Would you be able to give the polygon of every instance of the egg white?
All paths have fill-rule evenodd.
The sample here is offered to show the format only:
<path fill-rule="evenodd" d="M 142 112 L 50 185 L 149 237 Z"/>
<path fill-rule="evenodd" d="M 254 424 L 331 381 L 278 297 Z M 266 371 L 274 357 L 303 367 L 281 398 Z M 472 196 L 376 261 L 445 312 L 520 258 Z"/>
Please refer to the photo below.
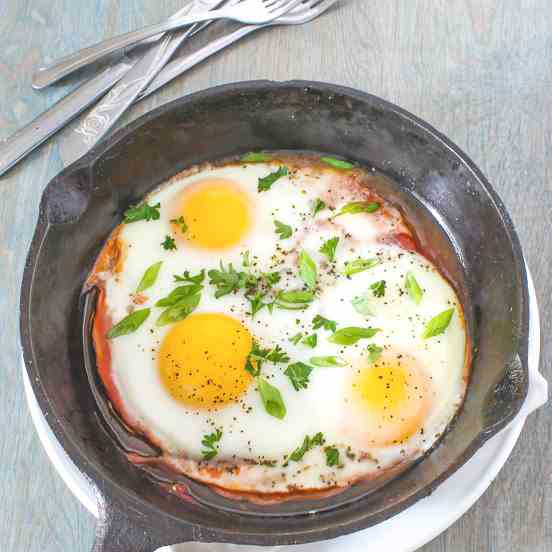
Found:
<path fill-rule="evenodd" d="M 150 204 L 161 203 L 160 220 L 122 225 L 119 238 L 125 245 L 124 269 L 117 274 L 103 274 L 108 314 L 114 322 L 127 316 L 131 298 L 146 268 L 158 261 L 164 262 L 154 286 L 143 293 L 145 301 L 140 308 L 151 307 L 154 313 L 136 332 L 111 340 L 112 374 L 128 416 L 154 436 L 179 468 L 202 479 L 199 462 L 202 457 L 202 438 L 216 427 L 224 431 L 216 461 L 269 460 L 277 463 L 278 478 L 271 467 L 246 465 L 235 478 L 225 473 L 223 486 L 262 491 L 285 490 L 291 483 L 301 488 L 322 488 L 343 483 L 392 465 L 404 458 L 427 451 L 452 419 L 465 394 L 465 359 L 466 337 L 461 307 L 452 287 L 425 257 L 394 245 L 381 243 L 381 238 L 403 227 L 399 214 L 389 207 L 390 215 L 346 215 L 330 220 L 331 210 L 312 218 L 312 204 L 317 197 L 342 204 L 361 199 L 335 171 L 299 169 L 280 179 L 268 192 L 257 193 L 257 180 L 275 169 L 274 165 L 264 163 L 211 168 L 173 181 L 147 197 Z M 175 289 L 173 275 L 188 270 L 193 274 L 231 263 L 240 271 L 244 252 L 249 251 L 257 272 L 281 271 L 280 288 L 299 289 L 302 283 L 297 274 L 297 251 L 306 250 L 320 267 L 319 298 L 305 311 L 261 310 L 253 320 L 249 314 L 250 304 L 240 293 L 217 298 L 207 280 L 196 312 L 221 312 L 238 319 L 264 348 L 278 345 L 288 353 L 292 362 L 308 362 L 312 356 L 338 356 L 347 361 L 347 368 L 314 368 L 308 388 L 296 392 L 280 365 L 264 364 L 262 375 L 281 391 L 288 412 L 283 420 L 268 415 L 253 382 L 240 402 L 215 411 L 194 410 L 176 401 L 162 385 L 157 368 L 157 350 L 171 326 L 157 327 L 155 302 Z M 360 439 L 354 427 L 364 422 L 350 403 L 350 371 L 364 359 L 368 342 L 414 356 L 431 382 L 431 406 L 421 431 L 396 446 L 375 448 Z M 222 252 L 207 251 L 179 242 L 177 251 L 166 251 L 159 245 L 173 229 L 163 206 L 174 204 L 184 188 L 207 178 L 221 178 L 238 183 L 252 198 L 254 217 L 252 229 L 238 246 Z M 382 328 L 374 338 L 346 348 L 327 341 L 332 332 L 319 328 L 316 349 L 288 341 L 295 333 L 312 334 L 312 319 L 318 314 L 335 321 L 338 327 L 354 326 Z M 323 447 L 314 447 L 300 462 L 285 464 L 284 459 L 309 436 L 322 431 L 327 444 L 340 448 L 342 467 L 327 467 Z M 445 335 L 425 340 L 421 338 L 425 325 L 433 316 L 453 306 L 457 308 Z M 380 279 L 387 283 L 385 298 L 370 297 L 371 315 L 356 312 L 351 301 L 364 294 L 370 294 L 369 286 Z M 348 278 L 339 273 L 348 261 L 358 258 L 379 258 L 379 265 Z M 336 254 L 336 271 L 326 270 L 327 260 L 318 250 L 324 241 L 336 235 L 341 239 Z M 426 293 L 418 306 L 404 290 L 404 278 L 410 270 Z M 294 236 L 280 241 L 274 229 L 275 218 L 294 227 Z M 343 454 L 347 448 L 355 454 L 354 462 Z M 278 254 L 277 245 L 291 254 Z"/>

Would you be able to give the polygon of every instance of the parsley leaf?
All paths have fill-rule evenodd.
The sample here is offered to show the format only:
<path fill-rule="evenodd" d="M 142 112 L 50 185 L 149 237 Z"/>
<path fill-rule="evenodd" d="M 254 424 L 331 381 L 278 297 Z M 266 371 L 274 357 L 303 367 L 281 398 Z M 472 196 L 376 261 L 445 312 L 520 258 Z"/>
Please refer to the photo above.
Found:
<path fill-rule="evenodd" d="M 333 356 L 327 356 L 323 357 L 311 357 L 309 361 L 312 365 L 318 367 L 343 367 L 347 365 L 345 361 L 339 357 Z"/>
<path fill-rule="evenodd" d="M 241 157 L 241 161 L 247 163 L 259 163 L 271 161 L 272 157 L 270 155 L 260 152 L 250 152 Z"/>
<path fill-rule="evenodd" d="M 279 309 L 288 310 L 305 310 L 314 299 L 314 294 L 309 291 L 297 290 L 299 291 L 281 292 L 276 296 L 274 303 Z"/>
<path fill-rule="evenodd" d="M 444 333 L 449 325 L 455 310 L 456 309 L 452 308 L 442 312 L 431 319 L 428 323 L 422 336 L 423 339 L 427 339 Z"/>
<path fill-rule="evenodd" d="M 335 168 L 344 170 L 349 169 L 355 168 L 353 164 L 344 160 L 338 159 L 331 157 L 326 156 L 321 158 L 321 161 Z"/>
<path fill-rule="evenodd" d="M 182 276 L 178 275 L 173 276 L 175 282 L 185 282 L 197 284 L 201 284 L 204 280 L 205 276 L 205 270 L 203 270 L 195 276 L 192 276 L 189 271 L 185 271 Z"/>
<path fill-rule="evenodd" d="M 281 279 L 281 275 L 277 272 L 272 272 L 268 273 L 262 273 L 260 277 L 264 280 L 268 287 L 271 287 L 278 283 Z"/>
<path fill-rule="evenodd" d="M 262 192 L 270 190 L 273 184 L 279 179 L 287 175 L 288 175 L 288 168 L 285 166 L 280 166 L 277 171 L 273 172 L 266 176 L 258 179 L 258 192 Z"/>
<path fill-rule="evenodd" d="M 373 344 L 369 344 L 367 347 L 368 355 L 368 360 L 370 364 L 371 364 L 377 361 L 380 357 L 382 352 L 383 352 L 383 348 Z"/>
<path fill-rule="evenodd" d="M 254 376 L 260 376 L 262 365 L 265 361 L 271 362 L 276 364 L 289 362 L 289 357 L 285 351 L 278 345 L 272 349 L 262 349 L 256 341 L 253 341 L 252 348 L 250 353 L 246 362 L 246 370 Z"/>
<path fill-rule="evenodd" d="M 380 298 L 384 296 L 385 295 L 386 287 L 386 282 L 383 280 L 376 282 L 369 287 L 372 291 L 374 296 Z"/>
<path fill-rule="evenodd" d="M 346 262 L 344 267 L 343 274 L 348 277 L 349 277 L 355 274 L 363 272 L 372 268 L 380 263 L 380 260 L 376 258 L 372 258 L 368 259 L 357 259 L 353 261 Z"/>
<path fill-rule="evenodd" d="M 264 378 L 257 376 L 257 386 L 264 406 L 267 413 L 279 419 L 283 419 L 286 414 L 286 408 L 280 392 L 276 387 L 272 385 Z"/>
<path fill-rule="evenodd" d="M 333 218 L 346 214 L 373 213 L 380 209 L 380 204 L 376 202 L 358 201 L 356 202 L 351 202 L 342 207 L 340 211 Z"/>
<path fill-rule="evenodd" d="M 304 281 L 308 288 L 313 289 L 316 287 L 317 279 L 317 266 L 313 260 L 304 249 L 299 256 L 299 274 L 300 278 Z"/>
<path fill-rule="evenodd" d="M 322 446 L 325 442 L 325 440 L 322 433 L 320 432 L 312 436 L 313 437 L 306 436 L 301 446 L 296 449 L 290 454 L 289 459 L 291 461 L 297 462 L 301 460 L 307 452 L 316 446 Z"/>
<path fill-rule="evenodd" d="M 178 218 L 170 220 L 170 223 L 177 225 L 180 229 L 182 233 L 185 233 L 188 229 L 188 227 L 183 216 L 179 216 Z"/>
<path fill-rule="evenodd" d="M 335 255 L 336 251 L 339 241 L 339 237 L 335 237 L 328 240 L 320 247 L 319 251 L 327 257 L 330 262 L 335 262 Z"/>
<path fill-rule="evenodd" d="M 218 454 L 219 450 L 219 443 L 222 437 L 222 432 L 220 429 L 215 430 L 217 431 L 207 435 L 205 435 L 200 443 L 206 448 L 202 450 L 203 460 L 208 461 L 212 459 Z"/>
<path fill-rule="evenodd" d="M 323 317 L 320 315 L 316 315 L 312 322 L 314 330 L 322 328 L 329 331 L 335 332 L 337 328 L 337 324 L 336 322 Z"/>
<path fill-rule="evenodd" d="M 162 265 L 162 261 L 161 261 L 154 264 L 147 268 L 138 285 L 136 289 L 136 293 L 140 293 L 148 289 L 154 285 L 157 279 L 160 269 Z"/>
<path fill-rule="evenodd" d="M 324 448 L 324 451 L 326 455 L 326 462 L 327 466 L 331 467 L 339 465 L 339 450 L 334 446 L 329 446 Z"/>
<path fill-rule="evenodd" d="M 296 345 L 300 342 L 303 337 L 303 334 L 299 332 L 294 336 L 289 339 L 289 341 L 295 345 Z"/>
<path fill-rule="evenodd" d="M 315 348 L 316 347 L 318 338 L 316 333 L 313 334 L 304 338 L 301 343 L 311 348 Z"/>
<path fill-rule="evenodd" d="M 264 295 L 261 291 L 257 291 L 254 296 L 246 296 L 246 297 L 250 303 L 251 309 L 251 315 L 253 319 L 256 314 L 266 306 L 268 305 L 263 302 Z"/>
<path fill-rule="evenodd" d="M 174 238 L 168 235 L 166 235 L 165 240 L 161 243 L 162 247 L 166 250 L 176 250 L 177 248 Z"/>
<path fill-rule="evenodd" d="M 287 239 L 292 236 L 293 232 L 293 231 L 292 227 L 281 222 L 277 220 L 274 221 L 274 222 L 276 230 L 275 231 L 279 236 L 281 240 Z"/>
<path fill-rule="evenodd" d="M 242 272 L 237 272 L 231 263 L 226 270 L 221 260 L 220 265 L 220 270 L 209 270 L 208 275 L 210 279 L 209 283 L 217 288 L 215 295 L 217 299 L 221 297 L 237 291 L 239 289 L 245 287 L 246 281 L 246 274 Z"/>
<path fill-rule="evenodd" d="M 296 391 L 307 388 L 309 383 L 309 376 L 313 368 L 304 363 L 300 362 L 296 362 L 288 366 L 284 373 L 290 380 L 293 386 Z"/>
<path fill-rule="evenodd" d="M 136 310 L 124 318 L 116 324 L 108 331 L 107 336 L 110 339 L 129 334 L 137 330 L 145 321 L 149 317 L 150 309 L 146 308 L 147 309 Z"/>
<path fill-rule="evenodd" d="M 373 314 L 371 306 L 371 300 L 367 292 L 363 295 L 355 297 L 352 301 L 352 305 L 356 312 L 365 316 L 369 316 Z"/>
<path fill-rule="evenodd" d="M 333 335 L 328 338 L 328 341 L 340 345 L 351 345 L 355 344 L 362 339 L 367 339 L 372 337 L 381 330 L 377 328 L 346 327 L 336 331 Z"/>
<path fill-rule="evenodd" d="M 147 221 L 154 220 L 158 220 L 160 216 L 159 210 L 161 205 L 159 203 L 155 205 L 151 206 L 146 203 L 144 203 L 135 207 L 128 208 L 124 213 L 124 218 L 123 223 L 128 224 L 143 220 Z"/>
<path fill-rule="evenodd" d="M 313 208 L 313 217 L 317 215 L 319 212 L 323 211 L 327 207 L 325 202 L 318 198 L 317 198 L 314 203 Z"/>
<path fill-rule="evenodd" d="M 405 279 L 405 287 L 407 291 L 412 299 L 417 305 L 421 302 L 424 292 L 418 283 L 412 272 L 407 272 Z"/>

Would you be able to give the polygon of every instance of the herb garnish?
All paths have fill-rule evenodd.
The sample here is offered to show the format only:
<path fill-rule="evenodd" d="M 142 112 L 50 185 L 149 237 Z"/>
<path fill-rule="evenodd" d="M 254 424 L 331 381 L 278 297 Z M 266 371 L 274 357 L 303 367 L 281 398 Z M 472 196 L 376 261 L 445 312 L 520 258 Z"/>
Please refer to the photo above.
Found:
<path fill-rule="evenodd" d="M 304 281 L 308 288 L 312 289 L 316 288 L 317 278 L 317 267 L 314 261 L 304 249 L 299 256 L 299 274 L 300 278 Z"/>
<path fill-rule="evenodd" d="M 258 179 L 258 192 L 262 192 L 270 190 L 273 184 L 279 179 L 287 175 L 288 175 L 288 168 L 285 166 L 280 166 L 277 171 L 273 172 L 266 176 Z"/>
<path fill-rule="evenodd" d="M 177 248 L 174 238 L 168 235 L 166 235 L 165 240 L 161 243 L 162 247 L 166 250 L 176 250 Z"/>
<path fill-rule="evenodd" d="M 321 316 L 322 315 L 316 315 L 312 322 L 314 330 L 322 328 L 329 331 L 335 332 L 337 328 L 337 323 L 334 321 Z"/>
<path fill-rule="evenodd" d="M 314 293 L 307 291 L 297 290 L 299 291 L 282 292 L 278 293 L 274 301 L 274 304 L 277 308 L 285 310 L 305 310 L 314 299 Z"/>
<path fill-rule="evenodd" d="M 155 205 L 151 206 L 146 203 L 144 203 L 135 207 L 128 208 L 124 213 L 124 218 L 123 222 L 127 224 L 143 220 L 147 221 L 154 220 L 158 220 L 160 216 L 159 210 L 161 205 L 159 203 Z"/>
<path fill-rule="evenodd" d="M 276 364 L 289 362 L 289 357 L 281 347 L 277 346 L 272 349 L 262 349 L 255 340 L 253 341 L 252 348 L 250 353 L 247 359 L 245 368 L 249 373 L 255 377 L 260 375 L 263 362 L 271 362 Z"/>
<path fill-rule="evenodd" d="M 250 152 L 241 157 L 241 161 L 247 163 L 259 163 L 271 161 L 272 157 L 270 155 L 260 152 Z"/>
<path fill-rule="evenodd" d="M 294 336 L 289 339 L 289 341 L 295 345 L 296 345 L 300 342 L 303 337 L 303 334 L 300 332 Z"/>
<path fill-rule="evenodd" d="M 320 432 L 312 436 L 313 437 L 306 436 L 301 446 L 296 449 L 291 453 L 289 457 L 289 461 L 297 462 L 301 460 L 307 452 L 316 446 L 322 446 L 325 442 L 324 435 Z"/>
<path fill-rule="evenodd" d="M 376 202 L 359 201 L 348 203 L 344 206 L 341 209 L 333 218 L 346 214 L 353 214 L 366 213 L 370 214 L 375 212 L 380 209 L 380 204 Z"/>
<path fill-rule="evenodd" d="M 220 270 L 213 269 L 208 271 L 208 275 L 210 279 L 209 283 L 217 288 L 215 295 L 217 299 L 221 297 L 245 288 L 249 276 L 244 272 L 237 272 L 231 263 L 226 269 L 221 260 L 220 265 Z"/>
<path fill-rule="evenodd" d="M 281 222 L 277 220 L 274 221 L 274 222 L 276 230 L 275 231 L 279 236 L 281 240 L 287 239 L 292 236 L 293 232 L 293 231 L 292 227 Z"/>
<path fill-rule="evenodd" d="M 179 216 L 178 218 L 170 220 L 170 223 L 177 225 L 180 229 L 182 233 L 185 233 L 188 229 L 188 227 L 183 216 Z"/>
<path fill-rule="evenodd" d="M 147 309 L 136 310 L 124 318 L 110 329 L 107 333 L 107 337 L 110 339 L 129 334 L 135 331 L 143 324 L 150 314 L 150 308 L 145 308 Z"/>
<path fill-rule="evenodd" d="M 380 263 L 380 260 L 376 258 L 372 258 L 368 259 L 358 259 L 345 263 L 343 274 L 348 277 L 349 277 L 355 274 L 363 272 L 372 268 Z"/>
<path fill-rule="evenodd" d="M 246 299 L 250 302 L 251 315 L 253 319 L 257 313 L 264 308 L 267 304 L 263 302 L 264 293 L 258 290 L 255 294 L 251 295 L 246 295 Z"/>
<path fill-rule="evenodd" d="M 371 364 L 377 361 L 380 357 L 382 352 L 383 352 L 383 348 L 378 346 L 374 344 L 370 344 L 367 346 L 368 356 L 368 360 L 370 364 Z"/>
<path fill-rule="evenodd" d="M 328 240 L 320 247 L 319 251 L 327 257 L 330 262 L 335 262 L 335 255 L 339 241 L 339 237 L 335 237 Z"/>
<path fill-rule="evenodd" d="M 203 460 L 208 461 L 212 459 L 218 454 L 219 450 L 219 443 L 222 437 L 222 432 L 220 429 L 215 430 L 217 431 L 207 435 L 205 435 L 200 443 L 206 448 L 202 450 Z"/>
<path fill-rule="evenodd" d="M 199 284 L 192 284 L 185 286 L 180 286 L 176 288 L 167 296 L 157 301 L 156 307 L 166 307 L 156 322 L 157 326 L 162 326 L 182 320 L 192 313 L 199 304 L 201 299 L 201 293 L 203 286 Z"/>
<path fill-rule="evenodd" d="M 260 393 L 263 404 L 267 413 L 279 419 L 283 419 L 286 414 L 286 408 L 279 390 L 265 379 L 259 376 L 257 378 L 257 386 Z"/>
<path fill-rule="evenodd" d="M 305 346 L 312 348 L 315 348 L 317 344 L 318 338 L 316 333 L 313 334 L 308 336 L 303 339 L 302 342 Z"/>
<path fill-rule="evenodd" d="M 266 284 L 270 288 L 276 284 L 281 280 L 281 275 L 277 272 L 272 272 L 268 273 L 263 273 L 261 274 L 261 278 Z"/>
<path fill-rule="evenodd" d="M 376 282 L 369 287 L 372 291 L 374 296 L 378 298 L 382 298 L 385 294 L 386 288 L 386 282 L 383 280 Z"/>
<path fill-rule="evenodd" d="M 205 276 L 205 272 L 204 268 L 201 272 L 194 276 L 191 275 L 189 271 L 185 271 L 182 276 L 178 275 L 173 276 L 175 282 L 185 282 L 197 284 L 201 284 L 204 280 Z"/>
<path fill-rule="evenodd" d="M 321 158 L 321 161 L 335 168 L 343 170 L 355 168 L 353 164 L 344 160 L 338 159 L 331 157 L 326 156 Z"/>
<path fill-rule="evenodd" d="M 345 361 L 339 357 L 333 356 L 326 356 L 322 357 L 312 357 L 308 360 L 311 364 L 317 367 L 343 367 L 347 365 Z"/>
<path fill-rule="evenodd" d="M 319 212 L 323 211 L 327 207 L 325 202 L 318 198 L 317 198 L 314 203 L 313 208 L 313 217 L 317 215 Z"/>
<path fill-rule="evenodd" d="M 160 261 L 147 268 L 138 285 L 135 293 L 140 293 L 148 289 L 154 285 L 157 279 L 160 269 L 162 265 L 162 261 Z"/>
<path fill-rule="evenodd" d="M 331 467 L 339 465 L 339 450 L 334 446 L 329 446 L 324 448 L 325 456 L 326 454 L 326 462 L 327 466 Z"/>
<path fill-rule="evenodd" d="M 284 373 L 290 380 L 295 390 L 299 391 L 308 387 L 310 373 L 312 372 L 313 368 L 306 364 L 301 362 L 295 362 L 297 363 L 290 364 L 284 372 Z"/>
<path fill-rule="evenodd" d="M 286 413 L 286 408 L 279 390 L 268 382 L 265 378 L 261 377 L 261 370 L 264 362 L 281 363 L 286 363 L 290 360 L 288 355 L 278 346 L 272 349 L 261 349 L 257 342 L 253 341 L 252 349 L 246 361 L 245 370 L 251 374 L 256 380 L 257 385 L 265 410 L 271 415 L 280 419 L 284 418 Z"/>
<path fill-rule="evenodd" d="M 355 344 L 362 339 L 368 339 L 372 337 L 381 330 L 377 328 L 346 327 L 336 331 L 333 335 L 328 338 L 328 341 L 340 345 L 346 345 L 346 346 Z"/>
<path fill-rule="evenodd" d="M 421 301 L 424 293 L 422 289 L 418 283 L 412 272 L 407 272 L 405 279 L 405 288 L 414 302 L 418 305 Z"/>
<path fill-rule="evenodd" d="M 431 319 L 428 323 L 422 336 L 423 339 L 427 339 L 441 334 L 446 330 L 449 325 L 455 310 L 456 309 L 452 308 L 442 312 Z"/>

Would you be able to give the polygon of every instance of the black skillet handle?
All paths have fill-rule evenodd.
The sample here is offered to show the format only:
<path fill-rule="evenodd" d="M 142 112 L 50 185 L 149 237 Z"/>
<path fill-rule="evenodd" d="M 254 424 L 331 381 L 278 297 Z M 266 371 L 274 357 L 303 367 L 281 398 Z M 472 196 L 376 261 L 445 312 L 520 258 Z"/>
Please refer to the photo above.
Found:
<path fill-rule="evenodd" d="M 503 377 L 496 383 L 489 393 L 485 402 L 483 413 L 484 426 L 483 431 L 483 436 L 486 440 L 496 434 L 510 423 L 520 410 L 527 395 L 528 387 L 528 375 L 527 360 L 523 362 L 519 354 L 516 354 L 508 364 L 505 369 Z"/>
<path fill-rule="evenodd" d="M 108 499 L 102 497 L 100 501 L 100 515 L 97 523 L 96 536 L 92 552 L 152 552 L 171 543 L 162 541 L 162 537 L 152 532 L 150 528 L 141 527 L 125 513 L 122 508 L 114 504 Z"/>

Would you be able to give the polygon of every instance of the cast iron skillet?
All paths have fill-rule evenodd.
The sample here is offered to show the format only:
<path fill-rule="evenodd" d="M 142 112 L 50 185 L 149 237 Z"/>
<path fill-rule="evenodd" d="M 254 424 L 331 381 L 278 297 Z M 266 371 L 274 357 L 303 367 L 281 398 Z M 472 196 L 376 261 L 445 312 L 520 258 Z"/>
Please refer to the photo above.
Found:
<path fill-rule="evenodd" d="M 268 545 L 304 543 L 335 537 L 379 523 L 428 495 L 516 415 L 527 393 L 527 350 L 528 304 L 526 275 L 519 242 L 505 208 L 484 177 L 464 153 L 427 124 L 399 108 L 376 97 L 339 86 L 310 82 L 248 82 L 218 87 L 184 97 L 147 114 L 119 132 L 52 180 L 43 194 L 37 226 L 25 267 L 21 299 L 21 338 L 26 366 L 34 392 L 51 428 L 69 456 L 96 487 L 102 511 L 94 551 L 149 552 L 161 546 L 184 541 L 225 542 Z M 156 185 L 189 165 L 258 149 L 293 149 L 334 153 L 375 168 L 390 179 L 381 181 L 382 191 L 399 205 L 414 222 L 421 243 L 454 282 L 464 306 L 474 354 L 472 376 L 465 403 L 453 426 L 433 453 L 385 486 L 370 494 L 349 490 L 349 501 L 336 496 L 307 514 L 276 509 L 259 511 L 239 502 L 235 510 L 183 500 L 167 492 L 140 469 L 131 465 L 116 445 L 102 415 L 83 367 L 88 337 L 84 331 L 82 285 L 105 238 L 120 221 L 122 211 Z"/>

